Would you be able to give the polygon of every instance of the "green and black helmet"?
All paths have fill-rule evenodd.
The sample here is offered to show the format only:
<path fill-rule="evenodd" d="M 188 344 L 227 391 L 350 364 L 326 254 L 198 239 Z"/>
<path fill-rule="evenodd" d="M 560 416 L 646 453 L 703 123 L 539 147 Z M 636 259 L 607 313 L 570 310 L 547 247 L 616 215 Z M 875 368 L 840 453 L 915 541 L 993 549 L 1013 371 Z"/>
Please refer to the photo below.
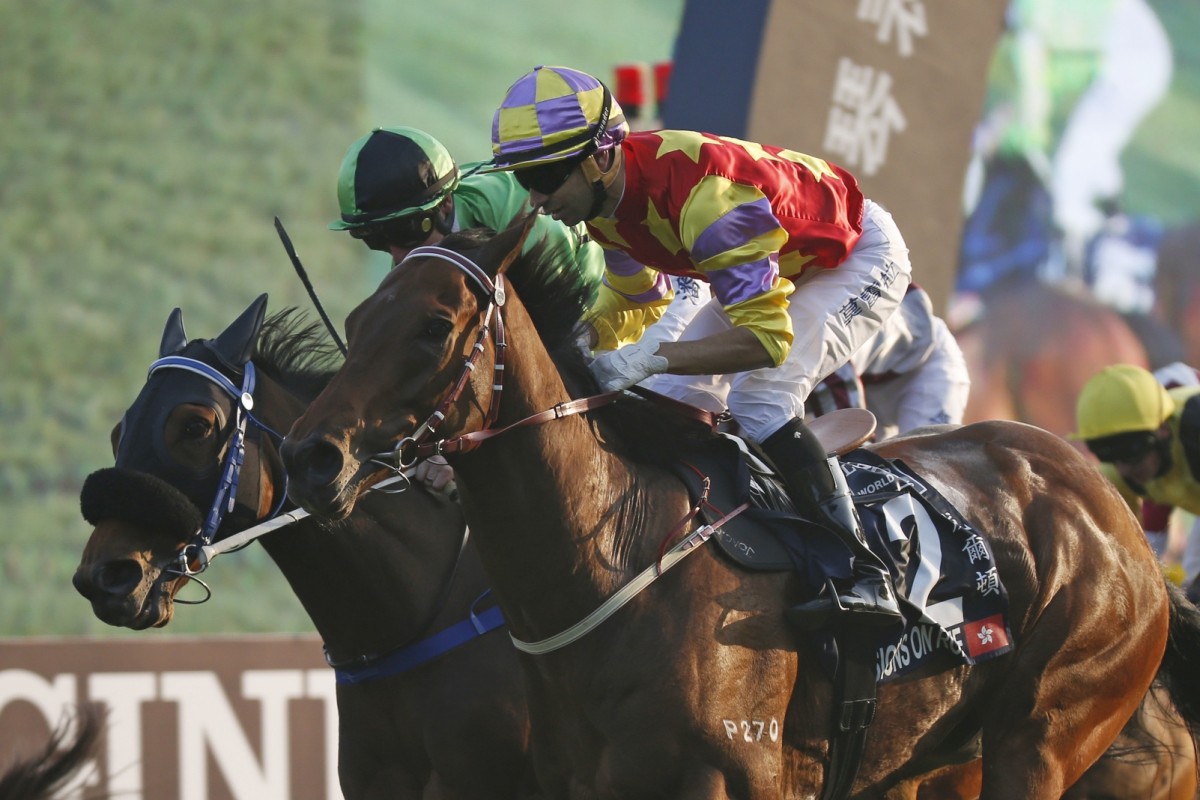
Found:
<path fill-rule="evenodd" d="M 376 128 L 352 144 L 343 160 L 338 179 L 338 197 L 342 219 L 330 223 L 329 229 L 353 231 L 358 228 L 403 217 L 430 216 L 448 194 L 456 188 L 459 178 L 458 168 L 448 151 L 440 142 L 425 132 L 410 127 Z"/>

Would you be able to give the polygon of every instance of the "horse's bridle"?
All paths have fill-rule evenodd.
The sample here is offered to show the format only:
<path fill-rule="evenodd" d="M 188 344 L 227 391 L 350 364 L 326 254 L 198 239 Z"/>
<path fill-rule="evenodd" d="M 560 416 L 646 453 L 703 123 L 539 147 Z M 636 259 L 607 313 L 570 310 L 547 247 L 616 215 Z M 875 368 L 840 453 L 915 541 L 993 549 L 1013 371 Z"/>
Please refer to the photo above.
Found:
<path fill-rule="evenodd" d="M 203 524 L 193 537 L 173 559 L 178 566 L 171 571 L 193 578 L 205 569 L 208 563 L 204 548 L 212 544 L 218 529 L 226 514 L 233 509 L 245 453 L 245 439 L 248 422 L 252 422 L 256 427 L 282 441 L 282 436 L 252 414 L 256 375 L 254 363 L 248 360 L 244 366 L 243 381 L 240 389 L 221 372 L 203 361 L 183 356 L 165 356 L 152 363 L 148 370 L 147 380 L 161 369 L 181 369 L 202 376 L 226 392 L 236 403 L 233 430 L 220 471 L 216 493 Z M 278 498 L 274 507 L 265 519 L 271 519 L 279 514 L 287 497 L 285 472 L 284 491 L 278 493 Z M 204 600 L 194 601 L 176 600 L 183 603 L 201 603 L 207 600 L 207 595 Z"/>
<path fill-rule="evenodd" d="M 395 268 L 399 269 L 411 259 L 425 257 L 445 261 L 459 269 L 477 286 L 488 301 L 475 342 L 452 389 L 423 423 L 409 436 L 405 437 L 390 451 L 377 454 L 369 460 L 397 472 L 412 467 L 420 460 L 436 455 L 468 449 L 459 444 L 464 437 L 450 440 L 424 441 L 434 435 L 452 404 L 458 400 L 484 351 L 489 334 L 494 336 L 495 346 L 492 393 L 481 430 L 488 430 L 498 418 L 500 401 L 503 391 L 504 358 L 507 345 L 502 309 L 506 298 L 503 273 L 507 264 L 501 266 L 494 280 L 477 264 L 467 256 L 447 248 L 432 245 L 413 248 Z"/>
<path fill-rule="evenodd" d="M 551 408 L 499 429 L 492 427 L 498 418 L 504 378 L 504 358 L 507 346 L 503 316 L 503 306 L 505 302 L 504 273 L 511 262 L 505 261 L 498 270 L 494 281 L 479 265 L 463 254 L 439 246 L 425 246 L 412 249 L 396 268 L 415 257 L 433 258 L 448 262 L 466 274 L 481 290 L 488 301 L 474 346 L 465 361 L 455 385 L 430 416 L 409 436 L 402 439 L 393 450 L 373 455 L 369 460 L 398 473 L 431 456 L 468 452 L 477 448 L 484 441 L 514 428 L 548 421 L 594 409 L 615 401 L 624 393 L 619 391 L 559 403 Z M 493 389 L 483 424 L 479 430 L 452 438 L 429 441 L 443 420 L 451 405 L 459 399 L 482 353 L 489 334 L 494 336 L 495 348 Z"/>

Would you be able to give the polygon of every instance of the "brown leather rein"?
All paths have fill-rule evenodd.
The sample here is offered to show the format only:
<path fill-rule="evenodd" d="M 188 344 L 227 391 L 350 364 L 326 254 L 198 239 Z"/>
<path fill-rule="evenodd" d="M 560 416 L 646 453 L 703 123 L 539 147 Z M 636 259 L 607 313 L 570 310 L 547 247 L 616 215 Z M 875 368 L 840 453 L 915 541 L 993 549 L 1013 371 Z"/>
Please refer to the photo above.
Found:
<path fill-rule="evenodd" d="M 418 257 L 435 258 L 449 263 L 461 270 L 481 289 L 488 302 L 476 340 L 451 391 L 412 435 L 402 439 L 393 450 L 374 455 L 370 460 L 394 470 L 404 470 L 431 456 L 470 452 L 486 441 L 516 428 L 535 425 L 589 411 L 611 404 L 623 396 L 622 390 L 562 402 L 501 428 L 494 428 L 504 388 L 504 360 L 507 344 L 503 313 L 505 299 L 504 274 L 511 261 L 506 260 L 498 270 L 494 281 L 471 258 L 452 250 L 436 246 L 422 246 L 412 250 L 395 268 L 399 268 L 410 259 Z M 429 441 L 445 418 L 450 406 L 458 400 L 484 351 L 489 335 L 495 339 L 495 358 L 493 372 L 493 390 L 482 429 L 452 438 Z M 722 418 L 704 410 L 636 386 L 629 389 L 648 399 L 691 417 L 715 430 Z"/>

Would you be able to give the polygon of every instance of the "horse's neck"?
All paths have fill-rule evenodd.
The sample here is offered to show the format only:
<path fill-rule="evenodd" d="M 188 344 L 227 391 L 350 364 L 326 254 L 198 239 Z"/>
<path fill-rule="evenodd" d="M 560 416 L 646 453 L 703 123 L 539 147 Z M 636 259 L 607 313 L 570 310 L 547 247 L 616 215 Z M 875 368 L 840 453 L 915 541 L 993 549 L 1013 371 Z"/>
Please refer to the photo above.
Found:
<path fill-rule="evenodd" d="M 461 514 L 453 505 L 413 489 L 405 496 L 374 495 L 366 499 L 347 522 L 327 528 L 310 516 L 262 538 L 263 546 L 278 566 L 335 658 L 384 653 L 407 641 L 436 616 L 439 602 L 447 605 L 447 613 L 465 613 L 468 601 L 486 588 L 478 570 L 471 572 L 472 553 L 466 555 L 456 577 L 453 595 L 445 590 L 456 568 L 463 530 Z M 265 379 L 256 393 L 256 415 L 272 429 L 285 434 L 306 405 L 276 382 Z M 274 445 L 263 449 L 274 491 L 283 491 L 283 469 Z"/>
<path fill-rule="evenodd" d="M 601 444 L 584 415 L 575 415 L 508 432 L 488 441 L 456 462 L 466 516 L 489 576 L 517 635 L 549 634 L 576 620 L 644 567 L 646 550 L 667 535 L 686 507 L 683 489 L 657 470 L 639 467 L 623 460 Z M 500 427 L 544 411 L 569 397 L 545 351 L 530 352 L 510 346 Z"/>
<path fill-rule="evenodd" d="M 285 435 L 295 421 L 305 410 L 307 403 L 288 388 L 267 374 L 260 367 L 257 372 L 257 382 L 254 395 L 254 407 L 251 411 L 257 419 L 273 431 Z M 273 445 L 271 449 L 276 453 L 272 467 L 272 477 L 283 477 L 282 465 L 278 458 L 276 449 Z M 272 435 L 264 431 L 263 436 L 264 440 L 273 439 Z"/>
<path fill-rule="evenodd" d="M 428 497 L 416 488 L 401 496 L 366 497 L 348 520 L 326 527 L 310 517 L 266 536 L 262 542 L 301 601 L 329 650 L 338 658 L 385 653 L 407 642 L 427 628 L 430 633 L 443 626 L 432 624 L 443 617 L 465 618 L 470 602 L 487 588 L 479 570 L 472 570 L 474 553 L 465 550 L 461 564 L 458 559 L 464 532 L 461 513 L 453 504 Z"/>

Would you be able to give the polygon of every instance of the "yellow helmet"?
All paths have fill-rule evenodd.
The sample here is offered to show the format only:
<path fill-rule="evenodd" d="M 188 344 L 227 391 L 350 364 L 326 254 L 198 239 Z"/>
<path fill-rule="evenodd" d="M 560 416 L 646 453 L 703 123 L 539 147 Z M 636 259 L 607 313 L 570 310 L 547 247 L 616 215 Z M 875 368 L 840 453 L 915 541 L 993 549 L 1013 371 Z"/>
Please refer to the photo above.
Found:
<path fill-rule="evenodd" d="M 1174 412 L 1176 405 L 1168 393 L 1150 371 L 1134 365 L 1119 364 L 1107 367 L 1089 380 L 1078 397 L 1076 412 L 1077 431 L 1069 436 L 1073 439 L 1094 440 L 1125 433 L 1157 430 Z"/>

